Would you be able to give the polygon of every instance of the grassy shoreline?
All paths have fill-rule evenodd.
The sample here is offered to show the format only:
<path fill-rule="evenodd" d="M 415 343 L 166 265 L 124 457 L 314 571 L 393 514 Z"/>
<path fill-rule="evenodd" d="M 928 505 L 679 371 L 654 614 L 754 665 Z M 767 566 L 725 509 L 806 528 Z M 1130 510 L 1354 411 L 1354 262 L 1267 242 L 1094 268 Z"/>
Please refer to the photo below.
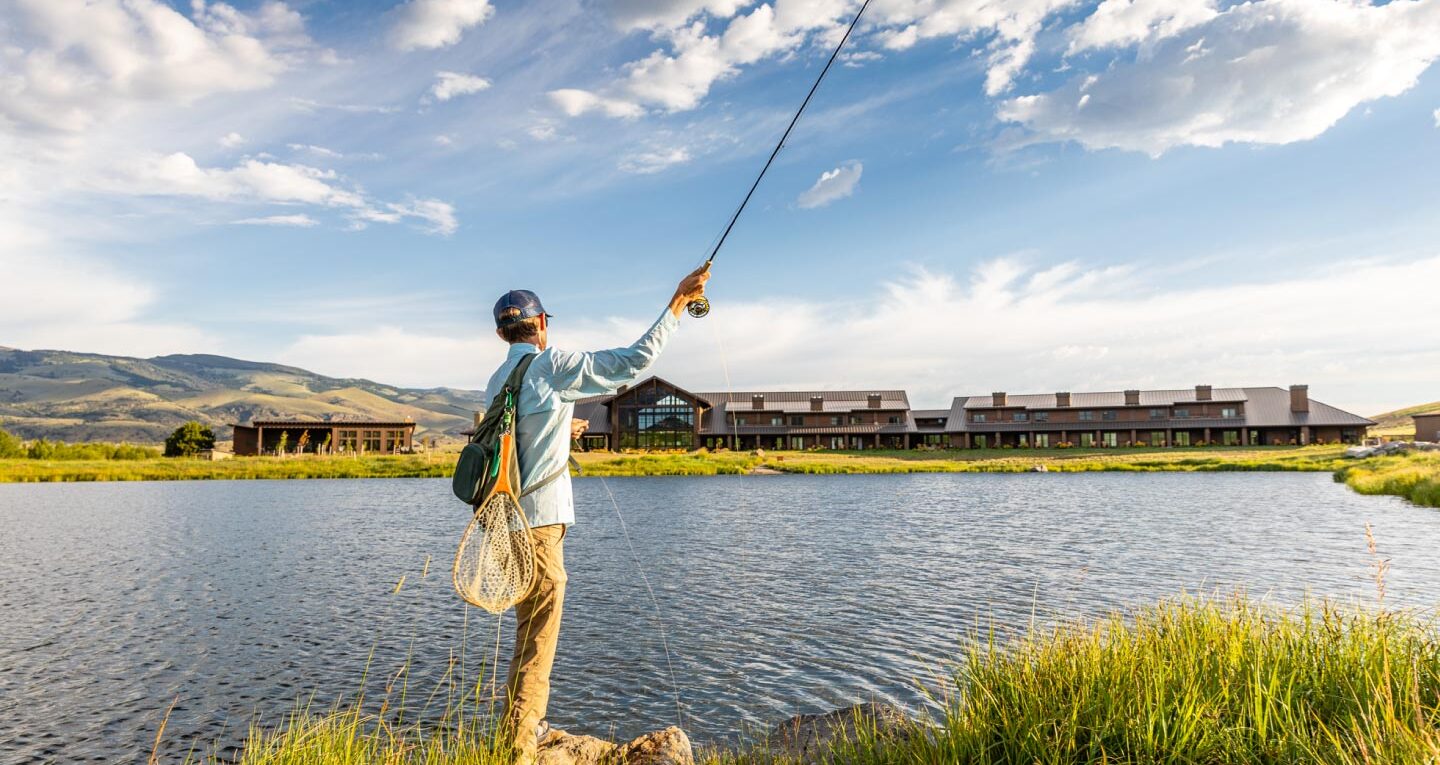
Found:
<path fill-rule="evenodd" d="M 1063 763 L 1074 765 L 1126 762 L 1165 763 L 1432 763 L 1440 761 L 1440 640 L 1432 616 L 1316 602 L 1280 610 L 1238 596 L 1226 599 L 1183 598 L 1104 617 L 1038 628 L 1004 641 L 992 630 L 969 635 L 946 665 L 955 669 L 932 690 L 943 711 L 899 731 L 860 730 L 828 752 L 836 762 L 875 765 L 894 763 Z M 368 716 L 349 707 L 295 715 L 278 728 L 252 729 L 238 761 L 243 765 L 386 763 L 397 765 L 503 765 L 509 755 L 496 741 L 486 716 L 464 713 L 446 715 L 441 727 L 402 722 L 403 709 Z M 762 748 L 700 752 L 700 765 L 763 765 L 790 761 Z"/>
<path fill-rule="evenodd" d="M 1361 494 L 1399 496 L 1421 506 L 1440 507 L 1440 453 L 1390 455 L 1357 461 L 1344 459 L 1342 446 L 1234 447 L 1011 450 L 819 452 L 706 452 L 649 454 L 577 453 L 585 476 L 620 477 L 651 476 L 702 476 L 762 474 L 876 474 L 1064 472 L 1327 472 Z M 447 478 L 452 472 L 454 454 L 439 453 L 426 455 L 347 457 L 247 457 L 216 461 L 188 459 L 0 459 L 0 483 L 127 481 L 382 478 Z"/>

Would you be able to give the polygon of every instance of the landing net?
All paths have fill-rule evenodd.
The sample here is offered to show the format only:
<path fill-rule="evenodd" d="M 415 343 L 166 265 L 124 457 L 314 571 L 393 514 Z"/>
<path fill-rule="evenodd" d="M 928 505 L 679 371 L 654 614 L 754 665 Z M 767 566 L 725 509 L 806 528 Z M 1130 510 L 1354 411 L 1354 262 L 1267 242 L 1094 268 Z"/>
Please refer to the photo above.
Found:
<path fill-rule="evenodd" d="M 482 506 L 466 529 L 460 542 L 453 569 L 453 585 L 464 600 L 491 613 L 500 614 L 523 599 L 531 587 L 535 576 L 534 548 L 529 533 L 529 526 L 522 510 L 513 496 L 507 492 L 496 492 Z"/>

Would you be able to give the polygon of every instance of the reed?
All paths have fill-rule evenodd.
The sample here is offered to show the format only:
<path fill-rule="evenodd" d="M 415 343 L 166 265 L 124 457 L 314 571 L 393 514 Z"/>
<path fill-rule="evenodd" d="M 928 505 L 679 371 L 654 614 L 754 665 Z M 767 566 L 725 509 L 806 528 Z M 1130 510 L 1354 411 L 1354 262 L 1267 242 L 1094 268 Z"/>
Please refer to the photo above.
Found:
<path fill-rule="evenodd" d="M 1335 473 L 1335 480 L 1346 484 L 1358 493 L 1369 495 L 1390 495 L 1402 497 L 1417 505 L 1429 507 L 1440 507 L 1440 453 L 1430 452 L 1409 453 L 1372 458 L 1343 467 Z"/>
<path fill-rule="evenodd" d="M 1239 596 L 1229 599 L 1179 599 L 1090 622 L 1075 622 L 1033 631 L 1013 641 L 1001 641 L 994 632 L 975 635 L 963 646 L 945 709 L 932 724 L 917 725 L 910 735 L 885 736 L 863 727 L 835 751 L 834 762 L 873 764 L 890 763 L 1039 763 L 1077 765 L 1108 763 L 1440 763 L 1440 646 L 1433 623 L 1412 614 L 1311 603 L 1286 611 L 1267 608 Z M 784 760 L 762 751 L 711 754 L 711 765 L 743 765 Z"/>

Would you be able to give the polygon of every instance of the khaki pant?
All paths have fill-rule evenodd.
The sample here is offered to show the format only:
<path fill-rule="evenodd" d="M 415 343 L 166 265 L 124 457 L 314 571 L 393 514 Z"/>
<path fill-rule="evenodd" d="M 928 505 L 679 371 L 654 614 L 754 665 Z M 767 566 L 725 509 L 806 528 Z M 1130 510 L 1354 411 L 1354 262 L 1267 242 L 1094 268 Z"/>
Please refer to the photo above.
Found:
<path fill-rule="evenodd" d="M 535 732 L 539 722 L 545 718 L 550 688 L 550 676 L 557 648 L 567 576 L 563 558 L 563 539 L 567 531 L 564 523 L 530 529 L 530 536 L 535 549 L 536 575 L 531 590 L 516 606 L 517 636 L 507 681 L 507 721 L 514 736 L 514 747 L 522 762 L 534 753 L 536 746 Z"/>

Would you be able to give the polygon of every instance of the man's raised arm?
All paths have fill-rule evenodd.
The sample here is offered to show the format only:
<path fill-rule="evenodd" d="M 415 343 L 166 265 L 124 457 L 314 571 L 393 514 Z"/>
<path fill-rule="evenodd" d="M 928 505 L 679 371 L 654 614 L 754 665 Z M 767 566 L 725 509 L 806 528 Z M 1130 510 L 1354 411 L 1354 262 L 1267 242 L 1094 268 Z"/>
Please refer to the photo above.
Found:
<path fill-rule="evenodd" d="M 655 360 L 677 327 L 679 316 L 688 303 L 704 294 L 704 287 L 710 276 L 708 264 L 686 276 L 677 287 L 666 310 L 642 336 L 630 346 L 592 352 L 555 351 L 551 354 L 554 367 L 551 384 L 563 400 L 571 401 L 592 395 L 604 394 L 635 381 Z"/>

